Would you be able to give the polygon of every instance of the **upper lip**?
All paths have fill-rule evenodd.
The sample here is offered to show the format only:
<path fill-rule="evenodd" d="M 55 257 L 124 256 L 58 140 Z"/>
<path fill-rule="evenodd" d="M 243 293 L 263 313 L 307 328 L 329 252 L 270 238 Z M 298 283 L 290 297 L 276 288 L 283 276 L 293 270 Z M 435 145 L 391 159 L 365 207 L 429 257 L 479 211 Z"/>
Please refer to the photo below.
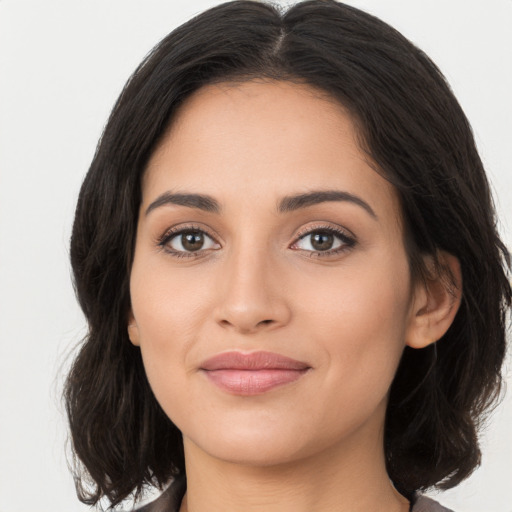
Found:
<path fill-rule="evenodd" d="M 253 370 L 274 369 L 297 370 L 305 370 L 311 367 L 307 363 L 300 361 L 275 353 L 263 351 L 245 353 L 238 351 L 231 351 L 218 354 L 204 361 L 200 366 L 201 369 L 210 371 L 227 369 L 232 370 Z"/>

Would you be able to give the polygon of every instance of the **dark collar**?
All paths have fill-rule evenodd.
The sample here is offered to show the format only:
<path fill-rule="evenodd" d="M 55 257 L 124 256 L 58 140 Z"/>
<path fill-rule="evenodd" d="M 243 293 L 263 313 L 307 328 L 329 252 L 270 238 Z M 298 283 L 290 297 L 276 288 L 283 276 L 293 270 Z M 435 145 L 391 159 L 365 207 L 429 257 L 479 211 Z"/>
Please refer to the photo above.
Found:
<path fill-rule="evenodd" d="M 136 512 L 178 512 L 184 495 L 186 491 L 186 478 L 184 476 L 178 478 L 172 482 L 162 494 L 155 500 L 141 507 L 136 509 Z"/>

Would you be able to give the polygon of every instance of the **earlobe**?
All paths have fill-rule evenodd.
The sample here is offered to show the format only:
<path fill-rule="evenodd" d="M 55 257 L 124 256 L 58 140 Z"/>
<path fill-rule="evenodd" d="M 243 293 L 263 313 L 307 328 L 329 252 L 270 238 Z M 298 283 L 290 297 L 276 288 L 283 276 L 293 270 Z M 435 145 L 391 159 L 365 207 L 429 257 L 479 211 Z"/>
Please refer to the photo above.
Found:
<path fill-rule="evenodd" d="M 134 346 L 140 346 L 140 339 L 138 326 L 136 322 L 132 311 L 131 310 L 128 316 L 128 325 L 127 327 L 129 339 Z"/>
<path fill-rule="evenodd" d="M 414 294 L 413 305 L 406 335 L 406 344 L 412 348 L 423 348 L 440 339 L 447 331 L 451 325 L 460 306 L 462 295 L 462 277 L 459 260 L 454 256 L 441 250 L 438 254 L 438 266 L 434 265 L 433 257 L 428 257 L 426 265 L 430 273 L 426 278 L 418 282 Z"/>

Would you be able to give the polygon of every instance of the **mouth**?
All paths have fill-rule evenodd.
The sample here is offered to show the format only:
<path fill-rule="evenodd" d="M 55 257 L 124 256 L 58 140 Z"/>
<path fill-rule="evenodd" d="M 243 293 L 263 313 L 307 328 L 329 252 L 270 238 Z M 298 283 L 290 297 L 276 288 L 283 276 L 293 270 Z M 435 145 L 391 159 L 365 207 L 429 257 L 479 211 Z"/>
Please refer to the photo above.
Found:
<path fill-rule="evenodd" d="M 212 383 L 222 390 L 232 394 L 247 396 L 258 395 L 300 379 L 311 367 L 306 363 L 274 353 L 259 351 L 245 354 L 237 351 L 232 351 L 219 354 L 202 363 L 200 369 Z"/>

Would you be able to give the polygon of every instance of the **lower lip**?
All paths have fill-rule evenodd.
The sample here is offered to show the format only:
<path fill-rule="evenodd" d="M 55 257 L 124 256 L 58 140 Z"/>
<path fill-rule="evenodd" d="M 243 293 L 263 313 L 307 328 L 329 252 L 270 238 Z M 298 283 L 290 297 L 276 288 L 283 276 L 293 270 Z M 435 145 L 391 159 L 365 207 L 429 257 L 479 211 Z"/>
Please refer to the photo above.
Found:
<path fill-rule="evenodd" d="M 211 382 L 223 390 L 233 394 L 240 395 L 249 396 L 262 394 L 280 386 L 296 381 L 306 373 L 308 369 L 300 370 L 278 369 L 244 370 L 234 369 L 222 369 L 220 370 L 205 370 L 204 372 Z"/>

